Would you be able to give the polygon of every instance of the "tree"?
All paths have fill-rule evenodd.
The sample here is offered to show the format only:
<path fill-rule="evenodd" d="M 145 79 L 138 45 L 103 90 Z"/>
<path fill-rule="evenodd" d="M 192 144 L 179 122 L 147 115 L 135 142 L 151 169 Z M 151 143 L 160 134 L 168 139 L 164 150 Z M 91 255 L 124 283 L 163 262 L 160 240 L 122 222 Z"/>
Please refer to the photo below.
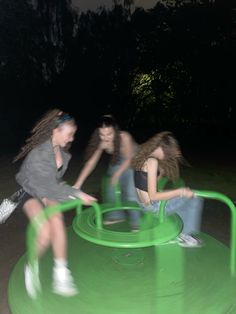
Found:
<path fill-rule="evenodd" d="M 37 13 L 40 24 L 40 30 L 44 41 L 42 44 L 43 50 L 41 50 L 42 54 L 41 55 L 41 65 L 43 74 L 46 81 L 51 81 L 56 74 L 56 76 L 62 72 L 65 66 L 67 52 L 70 46 L 70 42 L 75 35 L 76 35 L 78 18 L 77 13 L 72 9 L 70 0 L 54 0 L 50 1 L 40 0 L 34 0 L 33 4 L 34 8 Z"/>

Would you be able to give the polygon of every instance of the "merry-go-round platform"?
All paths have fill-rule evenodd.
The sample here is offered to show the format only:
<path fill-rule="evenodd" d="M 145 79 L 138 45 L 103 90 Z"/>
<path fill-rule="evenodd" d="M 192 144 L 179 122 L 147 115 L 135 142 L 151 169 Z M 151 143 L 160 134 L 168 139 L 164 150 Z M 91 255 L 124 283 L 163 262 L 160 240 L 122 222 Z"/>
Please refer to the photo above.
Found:
<path fill-rule="evenodd" d="M 48 217 L 58 211 L 65 211 L 75 208 L 76 214 L 72 225 L 67 229 L 69 266 L 79 290 L 79 294 L 72 297 L 63 297 L 52 293 L 52 275 L 53 259 L 50 249 L 40 261 L 39 275 L 42 288 L 36 299 L 31 299 L 27 294 L 24 283 L 24 266 L 27 261 L 32 261 L 35 257 L 34 247 L 38 226 L 47 218 L 37 217 L 36 222 L 29 225 L 27 239 L 28 251 L 17 262 L 11 274 L 8 289 L 8 296 L 10 308 L 13 314 L 182 314 L 222 314 L 236 313 L 236 269 L 235 264 L 236 254 L 236 210 L 232 201 L 223 194 L 215 192 L 195 191 L 198 196 L 214 199 L 224 202 L 229 208 L 231 212 L 231 241 L 228 247 L 207 234 L 201 232 L 200 236 L 204 241 L 204 245 L 200 248 L 185 248 L 178 245 L 175 240 L 182 228 L 182 223 L 178 215 L 164 216 L 165 201 L 158 216 L 151 214 L 143 215 L 140 232 L 130 232 L 128 223 L 124 222 L 105 227 L 102 222 L 104 213 L 118 209 L 135 210 L 141 210 L 137 204 L 121 203 L 114 205 L 105 203 L 99 204 L 83 209 L 79 200 L 75 200 L 45 209 Z"/>

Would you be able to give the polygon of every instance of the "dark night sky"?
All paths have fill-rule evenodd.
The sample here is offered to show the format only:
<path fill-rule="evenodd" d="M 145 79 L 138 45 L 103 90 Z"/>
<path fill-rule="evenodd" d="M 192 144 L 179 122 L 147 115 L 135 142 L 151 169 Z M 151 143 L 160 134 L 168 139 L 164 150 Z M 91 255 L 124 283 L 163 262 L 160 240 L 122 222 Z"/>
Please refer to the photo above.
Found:
<path fill-rule="evenodd" d="M 41 114 L 50 108 L 57 107 L 72 114 L 75 118 L 78 124 L 77 138 L 81 146 L 85 144 L 94 127 L 97 117 L 102 114 L 114 112 L 106 112 L 101 108 L 102 104 L 96 103 L 97 99 L 93 98 L 93 94 L 89 88 L 85 91 L 80 89 L 78 85 L 71 86 L 64 88 L 65 92 L 63 90 L 63 86 L 57 86 L 57 81 L 52 87 L 52 91 L 46 92 L 44 96 L 39 87 L 34 90 L 27 86 L 27 93 L 25 89 L 22 95 L 17 96 L 17 91 L 3 91 L 2 96 L 2 102 L 0 106 L 0 130 L 2 135 L 0 141 L 1 148 L 1 153 L 18 150 L 21 145 L 23 140 L 28 136 L 30 130 Z M 106 5 L 108 7 L 112 7 L 113 3 L 112 0 L 72 0 L 73 5 L 84 11 L 88 9 L 94 10 L 100 6 Z M 146 9 L 153 7 L 158 0 L 135 0 L 135 6 L 138 7 L 142 6 Z M 106 99 L 100 97 L 103 104 L 108 104 L 110 100 L 108 95 Z M 221 134 L 221 127 L 215 129 L 221 136 L 227 138 L 227 134 Z M 117 116 L 118 123 L 123 127 L 122 116 Z M 147 136 L 153 131 L 147 128 Z M 123 111 L 118 111 L 124 114 L 126 107 Z M 30 108 L 26 107 L 31 103 Z M 213 134 L 214 129 L 209 134 Z M 4 97 L 6 101 L 4 104 Z M 120 106 L 125 105 L 121 103 Z"/>

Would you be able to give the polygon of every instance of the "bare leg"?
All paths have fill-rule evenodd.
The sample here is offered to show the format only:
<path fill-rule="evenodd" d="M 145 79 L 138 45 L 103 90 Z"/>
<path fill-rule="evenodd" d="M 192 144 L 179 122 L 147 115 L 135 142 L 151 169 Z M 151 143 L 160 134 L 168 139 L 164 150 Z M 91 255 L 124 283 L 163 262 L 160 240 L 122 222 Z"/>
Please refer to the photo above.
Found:
<path fill-rule="evenodd" d="M 50 227 L 49 222 L 45 222 L 42 226 L 41 230 L 39 232 L 37 240 L 37 254 L 39 257 L 42 256 L 45 251 L 48 247 L 50 243 L 50 238 L 51 236 L 50 231 Z M 36 199 L 31 198 L 24 205 L 23 209 L 30 221 L 35 217 L 41 212 L 42 212 L 43 208 L 42 204 Z"/>
<path fill-rule="evenodd" d="M 75 285 L 72 277 L 70 271 L 67 266 L 67 238 L 63 215 L 62 213 L 57 213 L 50 217 L 49 220 L 51 235 L 51 241 L 53 252 L 54 257 L 53 278 L 53 289 L 55 293 L 60 294 L 64 296 L 72 296 L 78 293 L 78 291 Z M 45 199 L 44 202 L 47 206 L 52 206 L 57 204 L 57 202 L 51 200 Z"/>
<path fill-rule="evenodd" d="M 62 259 L 66 259 L 67 257 L 67 238 L 66 234 L 64 221 L 62 213 L 57 213 L 51 217 L 49 223 L 50 221 L 51 235 L 52 247 L 54 255 L 55 258 Z"/>
<path fill-rule="evenodd" d="M 49 220 L 51 238 L 51 242 L 54 258 L 66 260 L 67 258 L 67 239 L 64 221 L 62 213 L 57 213 L 50 217 Z M 52 206 L 57 204 L 57 202 L 56 201 L 48 200 L 47 198 L 46 202 L 46 206 Z"/>

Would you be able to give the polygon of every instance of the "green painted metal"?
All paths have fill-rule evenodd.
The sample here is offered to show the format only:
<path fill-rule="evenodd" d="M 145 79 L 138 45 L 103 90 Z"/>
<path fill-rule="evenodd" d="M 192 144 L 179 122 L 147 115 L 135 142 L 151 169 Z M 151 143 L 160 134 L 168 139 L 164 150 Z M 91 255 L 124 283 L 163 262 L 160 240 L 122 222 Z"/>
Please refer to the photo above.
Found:
<path fill-rule="evenodd" d="M 108 175 L 104 175 L 102 179 L 102 189 L 101 191 L 102 203 L 109 203 L 109 199 L 107 197 L 107 187 L 110 183 L 110 181 L 111 177 Z M 122 204 L 122 198 L 120 185 L 118 182 L 115 186 L 114 184 L 115 198 L 115 203 L 117 206 L 121 206 Z"/>
<path fill-rule="evenodd" d="M 182 228 L 182 222 L 177 215 L 166 216 L 164 211 L 166 202 L 162 202 L 160 216 L 147 213 L 143 215 L 141 231 L 136 233 L 127 232 L 125 224 L 117 224 L 114 230 L 105 229 L 102 224 L 102 215 L 107 212 L 119 209 L 140 210 L 137 204 L 119 201 L 116 205 L 107 203 L 100 204 L 96 203 L 82 211 L 81 200 L 75 200 L 45 209 L 44 213 L 36 217 L 27 229 L 27 254 L 23 255 L 16 265 L 11 275 L 8 290 L 9 304 L 13 314 L 60 314 L 64 313 L 77 314 L 180 314 L 195 314 L 200 313 L 209 314 L 236 313 L 236 302 L 235 298 L 236 288 L 235 268 L 236 244 L 236 208 L 232 201 L 226 196 L 218 192 L 194 190 L 195 195 L 200 197 L 218 200 L 226 204 L 231 212 L 231 228 L 230 249 L 209 236 L 202 233 L 201 237 L 205 240 L 205 246 L 200 249 L 188 249 L 182 248 L 175 244 L 168 243 L 169 239 L 176 236 Z M 51 279 L 53 259 L 50 250 L 40 261 L 40 278 L 42 285 L 42 292 L 35 301 L 30 300 L 25 291 L 23 276 L 23 267 L 26 260 L 33 264 L 36 259 L 35 247 L 37 235 L 41 225 L 52 215 L 57 212 L 62 212 L 76 208 L 76 216 L 73 222 L 73 228 L 68 228 L 68 243 L 69 265 L 80 291 L 78 296 L 70 298 L 59 297 L 51 292 Z M 164 181 L 162 188 L 168 184 Z"/>
<path fill-rule="evenodd" d="M 236 271 L 236 208 L 234 204 L 230 199 L 230 198 L 223 194 L 218 192 L 210 191 L 199 191 L 195 190 L 193 191 L 195 195 L 201 197 L 220 201 L 226 204 L 230 210 L 231 214 L 231 222 L 230 243 L 230 267 L 231 275 L 235 277 Z"/>
<path fill-rule="evenodd" d="M 27 233 L 28 257 L 31 264 L 36 260 L 35 244 L 37 233 L 41 224 L 50 216 L 57 212 L 69 210 L 73 208 L 77 208 L 77 215 L 73 222 L 73 227 L 76 233 L 87 240 L 97 244 L 113 247 L 127 247 L 138 248 L 161 244 L 173 239 L 180 233 L 182 226 L 180 218 L 176 215 L 165 217 L 164 212 L 166 201 L 161 202 L 159 217 L 154 215 L 150 216 L 149 221 L 153 222 L 150 228 L 141 228 L 141 231 L 136 233 L 124 232 L 119 233 L 111 230 L 107 230 L 102 227 L 102 214 L 112 211 L 128 209 L 129 210 L 140 210 L 139 206 L 134 203 L 123 203 L 119 206 L 120 200 L 112 208 L 112 204 L 103 204 L 100 207 L 97 203 L 93 203 L 91 208 L 84 211 L 81 210 L 81 200 L 74 200 L 69 202 L 63 203 L 52 207 L 46 208 L 44 212 L 37 216 L 29 226 Z M 236 270 L 236 208 L 232 201 L 226 196 L 221 193 L 209 191 L 194 191 L 195 195 L 205 198 L 215 199 L 223 202 L 231 209 L 231 227 L 230 250 L 230 269 L 232 276 L 235 276 Z M 116 186 L 116 191 L 119 191 L 119 186 Z M 94 215 L 91 209 L 93 209 L 96 215 Z"/>
<path fill-rule="evenodd" d="M 91 242 L 98 244 L 112 247 L 123 248 L 127 247 L 132 248 L 138 248 L 161 244 L 165 243 L 176 238 L 182 229 L 182 222 L 179 216 L 175 215 L 166 217 L 164 222 L 164 207 L 167 202 L 163 201 L 160 207 L 161 208 L 159 218 L 157 214 L 148 213 L 144 215 L 141 220 L 141 227 L 139 233 L 123 232 L 120 233 L 113 230 L 108 230 L 102 227 L 98 230 L 94 222 L 101 221 L 101 216 L 108 212 L 123 210 L 136 210 L 141 211 L 140 206 L 135 202 L 127 202 L 122 201 L 120 185 L 116 184 L 114 187 L 115 197 L 114 203 L 108 203 L 96 204 L 96 208 L 100 205 L 100 209 L 97 208 L 94 214 L 95 204 L 84 212 L 83 213 L 79 212 L 73 223 L 74 230 L 78 235 Z M 102 199 L 107 202 L 106 194 L 107 186 L 109 184 L 110 176 L 104 176 L 102 180 Z M 160 180 L 160 188 L 164 188 L 168 181 L 165 177 Z"/>
<path fill-rule="evenodd" d="M 78 235 L 87 240 L 96 244 L 112 247 L 123 248 L 138 248 L 151 246 L 165 243 L 166 242 L 175 239 L 182 230 L 182 222 L 178 215 L 173 215 L 166 217 L 164 222 L 160 223 L 157 215 L 152 214 L 148 215 L 149 219 L 145 219 L 146 217 L 142 220 L 144 227 L 138 232 L 118 232 L 113 230 L 109 230 L 104 228 L 100 230 L 96 228 L 96 214 L 93 210 L 93 208 L 89 208 L 73 220 L 73 226 L 74 230 Z M 122 206 L 118 207 L 115 206 L 107 208 L 108 204 L 104 204 L 100 207 L 102 214 L 116 210 L 140 210 L 140 208 L 138 207 L 127 203 Z"/>
<path fill-rule="evenodd" d="M 162 201 L 160 207 L 159 220 L 154 214 L 152 217 L 155 222 L 156 229 L 150 229 L 152 235 L 157 236 L 156 243 L 155 239 L 151 238 L 148 230 L 142 230 L 136 234 L 128 235 L 124 236 L 112 231 L 93 232 L 91 228 L 88 232 L 86 225 L 86 219 L 78 217 L 73 223 L 74 230 L 81 236 L 90 241 L 98 244 L 117 247 L 142 247 L 159 244 L 172 239 L 182 230 L 177 219 L 172 220 L 172 223 L 176 223 L 176 229 L 171 229 L 169 224 L 166 224 L 172 215 L 167 217 L 165 217 L 164 211 L 167 201 Z M 232 276 L 235 276 L 236 270 L 236 209 L 234 204 L 228 197 L 221 193 L 210 191 L 200 191 L 194 190 L 195 195 L 200 197 L 218 200 L 226 204 L 229 208 L 231 212 L 231 225 L 230 248 L 230 269 Z M 136 209 L 127 204 L 119 207 L 114 206 L 104 210 L 101 206 L 101 212 L 128 209 Z M 92 220 L 90 215 L 90 228 L 92 225 Z M 132 242 L 132 238 L 135 242 L 137 239 L 137 243 Z M 121 238 L 125 241 L 122 244 Z M 164 228 L 162 230 L 162 223 Z"/>
<path fill-rule="evenodd" d="M 167 177 L 161 177 L 158 181 L 157 185 L 157 189 L 160 191 L 164 190 L 167 186 L 169 183 L 171 188 L 177 188 L 185 186 L 185 182 L 184 182 L 183 178 L 179 178 L 174 181 L 175 182 L 170 182 Z M 119 210 L 124 203 L 123 201 L 122 203 L 121 189 L 119 183 L 117 183 L 114 187 L 115 195 L 115 200 L 114 202 L 117 208 L 113 210 Z M 106 191 L 107 189 L 107 185 L 110 184 L 110 176 L 106 175 L 102 178 L 102 203 L 106 203 L 110 200 L 107 199 Z M 164 222 L 164 209 L 166 205 L 166 201 L 161 201 L 160 205 L 159 218 L 160 222 Z"/>
<path fill-rule="evenodd" d="M 229 254 L 229 249 L 223 244 L 206 234 L 200 234 L 206 245 L 200 249 L 188 249 L 182 248 L 175 244 L 155 246 L 139 249 L 119 249 L 94 244 L 79 237 L 74 233 L 73 228 L 67 228 L 69 266 L 80 291 L 79 295 L 69 298 L 61 297 L 52 293 L 52 277 L 53 257 L 49 250 L 40 263 L 40 277 L 42 288 L 42 294 L 34 301 L 29 298 L 24 287 L 24 281 L 23 268 L 28 256 L 23 255 L 16 264 L 11 274 L 8 289 L 9 303 L 12 314 L 113 314 L 196 314 L 200 313 L 209 314 L 236 313 L 236 279 L 231 277 L 228 266 Z M 124 226 L 120 225 L 120 233 Z"/>

